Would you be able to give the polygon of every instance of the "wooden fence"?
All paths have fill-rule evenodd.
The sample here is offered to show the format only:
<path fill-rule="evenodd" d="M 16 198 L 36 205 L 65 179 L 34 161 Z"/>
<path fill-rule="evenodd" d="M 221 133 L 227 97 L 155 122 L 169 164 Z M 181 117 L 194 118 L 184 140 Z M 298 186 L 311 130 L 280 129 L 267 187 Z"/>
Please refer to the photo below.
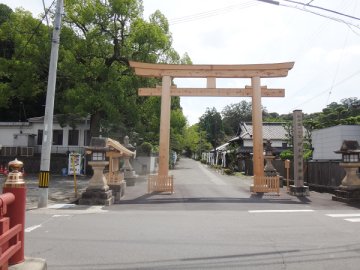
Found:
<path fill-rule="evenodd" d="M 148 193 L 155 192 L 168 192 L 172 193 L 174 192 L 173 183 L 173 177 L 172 175 L 168 176 L 150 175 L 148 177 Z"/>
<path fill-rule="evenodd" d="M 253 191 L 256 192 L 267 193 L 274 192 L 278 194 L 279 194 L 280 191 L 279 186 L 280 188 L 279 180 L 279 176 L 254 176 L 254 182 Z"/>

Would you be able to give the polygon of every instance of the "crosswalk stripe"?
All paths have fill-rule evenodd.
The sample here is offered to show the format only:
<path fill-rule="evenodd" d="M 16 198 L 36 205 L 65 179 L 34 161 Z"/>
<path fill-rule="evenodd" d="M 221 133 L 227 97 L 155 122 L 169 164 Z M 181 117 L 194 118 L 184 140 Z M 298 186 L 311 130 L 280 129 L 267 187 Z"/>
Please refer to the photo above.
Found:
<path fill-rule="evenodd" d="M 306 212 L 314 212 L 314 210 L 308 209 L 303 209 L 301 210 L 250 210 L 247 212 L 252 213 L 289 213 Z"/>

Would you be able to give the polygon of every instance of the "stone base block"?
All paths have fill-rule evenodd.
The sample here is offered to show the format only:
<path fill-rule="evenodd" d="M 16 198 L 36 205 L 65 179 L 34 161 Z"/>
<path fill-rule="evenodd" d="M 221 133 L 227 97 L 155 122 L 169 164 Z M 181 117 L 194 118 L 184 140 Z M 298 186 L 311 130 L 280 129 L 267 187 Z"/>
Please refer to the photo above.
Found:
<path fill-rule="evenodd" d="M 136 178 L 126 178 L 126 186 L 135 186 L 135 182 Z"/>
<path fill-rule="evenodd" d="M 82 205 L 107 205 L 105 206 L 112 205 L 114 202 L 114 198 L 111 190 L 106 190 L 108 191 L 101 190 L 89 189 L 82 193 L 82 197 L 79 200 L 79 204 Z"/>
<path fill-rule="evenodd" d="M 360 201 L 360 187 L 356 188 L 349 188 L 343 187 L 345 188 L 339 187 L 339 189 L 335 190 L 335 194 L 332 198 L 332 200 L 337 201 L 348 203 L 359 203 Z"/>
<path fill-rule="evenodd" d="M 8 270 L 46 270 L 47 268 L 47 264 L 45 259 L 37 258 L 25 257 L 25 261 L 21 263 L 15 265 L 9 266 Z"/>
<path fill-rule="evenodd" d="M 112 189 L 114 199 L 114 203 L 119 203 L 122 196 L 123 197 L 124 195 L 126 186 L 126 182 L 124 181 L 123 181 L 119 184 L 114 184 L 116 185 L 109 184 L 109 187 L 111 191 Z"/>
<path fill-rule="evenodd" d="M 292 185 L 290 185 L 289 194 L 295 196 L 308 196 L 310 195 L 309 191 L 309 187 L 307 186 L 303 186 L 299 187 Z"/>

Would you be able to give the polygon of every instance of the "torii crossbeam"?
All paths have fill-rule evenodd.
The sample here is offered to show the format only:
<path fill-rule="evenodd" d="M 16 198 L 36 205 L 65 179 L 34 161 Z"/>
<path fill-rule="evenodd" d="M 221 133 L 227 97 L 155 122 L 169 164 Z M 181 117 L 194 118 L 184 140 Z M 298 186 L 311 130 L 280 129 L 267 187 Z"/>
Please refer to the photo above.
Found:
<path fill-rule="evenodd" d="M 155 64 L 136 62 L 130 61 L 130 66 L 134 68 L 136 75 L 147 77 L 155 77 L 162 78 L 162 85 L 155 88 L 139 88 L 139 95 L 144 96 L 161 96 L 160 142 L 159 149 L 159 166 L 158 177 L 152 191 L 173 191 L 172 183 L 166 182 L 169 177 L 168 173 L 169 155 L 170 131 L 170 112 L 171 96 L 215 96 L 238 97 L 252 97 L 253 146 L 254 186 L 256 188 L 256 179 L 261 178 L 264 174 L 263 141 L 261 101 L 261 97 L 284 97 L 285 89 L 268 89 L 266 86 L 260 87 L 260 78 L 265 78 L 286 77 L 290 69 L 292 69 L 294 62 L 266 64 L 236 65 L 185 65 L 163 64 Z M 172 78 L 207 78 L 207 88 L 178 88 L 170 85 Z M 251 78 L 251 85 L 244 88 L 216 88 L 216 78 Z"/>

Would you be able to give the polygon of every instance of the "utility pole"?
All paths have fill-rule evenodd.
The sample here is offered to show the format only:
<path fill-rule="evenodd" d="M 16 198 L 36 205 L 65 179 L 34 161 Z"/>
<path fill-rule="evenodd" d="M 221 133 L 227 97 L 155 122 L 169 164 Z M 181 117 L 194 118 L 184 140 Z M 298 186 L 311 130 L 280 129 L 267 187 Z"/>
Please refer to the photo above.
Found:
<path fill-rule="evenodd" d="M 63 0 L 57 0 L 56 8 L 56 12 L 54 22 L 54 26 L 52 38 L 52 44 L 50 60 L 47 90 L 45 110 L 43 135 L 41 153 L 41 158 L 39 178 L 39 193 L 38 208 L 47 207 L 48 199 L 48 190 L 50 175 L 50 163 L 51 151 L 53 132 L 53 116 L 54 104 L 57 68 L 58 55 L 60 40 L 61 21 L 63 12 Z"/>

